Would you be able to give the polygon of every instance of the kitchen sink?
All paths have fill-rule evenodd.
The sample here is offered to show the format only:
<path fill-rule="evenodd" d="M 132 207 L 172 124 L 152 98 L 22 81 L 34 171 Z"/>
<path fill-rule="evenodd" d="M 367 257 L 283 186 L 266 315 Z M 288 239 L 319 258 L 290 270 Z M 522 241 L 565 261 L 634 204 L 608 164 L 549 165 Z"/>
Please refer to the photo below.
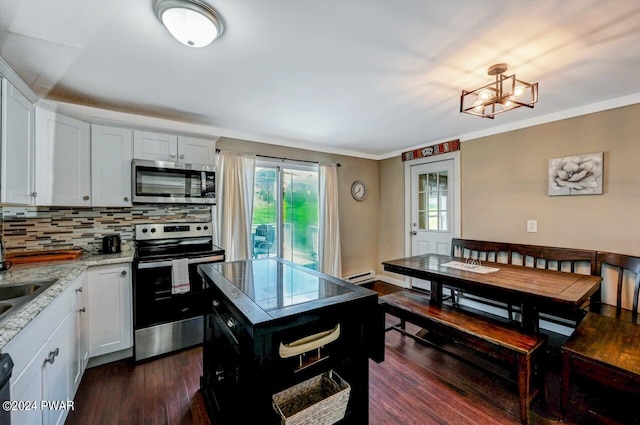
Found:
<path fill-rule="evenodd" d="M 0 300 L 5 300 L 22 297 L 23 296 L 34 294 L 38 289 L 42 287 L 42 283 L 31 283 L 27 284 L 15 285 L 0 287 Z"/>
<path fill-rule="evenodd" d="M 54 284 L 57 280 L 45 280 L 4 285 L 0 285 L 0 321 L 3 321 L 19 310 L 19 308 L 26 304 Z"/>

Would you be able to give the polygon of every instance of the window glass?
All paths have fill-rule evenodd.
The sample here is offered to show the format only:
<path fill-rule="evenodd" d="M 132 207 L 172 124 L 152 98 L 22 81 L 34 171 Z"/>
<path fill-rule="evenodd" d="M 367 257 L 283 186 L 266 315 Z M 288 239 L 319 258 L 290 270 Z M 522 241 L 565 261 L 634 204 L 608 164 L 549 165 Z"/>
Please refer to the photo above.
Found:
<path fill-rule="evenodd" d="M 254 208 L 252 228 L 253 256 L 257 258 L 268 256 L 276 256 L 313 269 L 317 269 L 318 233 L 319 200 L 318 193 L 318 172 L 316 166 L 301 167 L 280 164 L 271 166 L 256 166 L 256 181 L 254 193 Z"/>

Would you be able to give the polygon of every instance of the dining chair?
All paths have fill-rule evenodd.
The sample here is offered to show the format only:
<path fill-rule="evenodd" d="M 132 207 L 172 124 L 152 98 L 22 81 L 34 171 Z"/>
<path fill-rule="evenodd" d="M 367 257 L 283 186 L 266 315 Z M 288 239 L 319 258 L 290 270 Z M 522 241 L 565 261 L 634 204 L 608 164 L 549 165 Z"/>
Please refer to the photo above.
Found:
<path fill-rule="evenodd" d="M 253 250 L 253 257 L 257 258 L 261 255 L 269 255 L 274 252 L 275 234 L 275 230 L 274 226 L 261 224 L 257 226 L 255 231 L 252 236 Z"/>
<path fill-rule="evenodd" d="M 613 315 L 610 309 L 603 309 L 607 315 L 589 312 L 566 342 L 561 348 L 563 361 L 561 399 L 561 411 L 564 418 L 567 414 L 572 380 L 576 374 L 595 382 L 604 388 L 618 390 L 626 394 L 640 394 L 640 325 L 637 320 L 638 314 L 638 298 L 640 286 L 640 258 L 618 254 L 597 252 L 597 274 L 603 274 L 606 265 L 607 272 L 613 271 L 617 273 L 617 300 Z M 632 310 L 624 309 L 622 305 L 622 296 L 625 278 L 635 275 L 633 289 Z M 603 307 L 604 303 L 596 306 Z"/>
<path fill-rule="evenodd" d="M 599 302 L 593 303 L 590 310 L 595 313 L 611 317 L 625 321 L 634 322 L 640 325 L 640 318 L 638 314 L 638 307 L 640 287 L 640 258 L 619 254 L 602 252 L 598 252 L 597 259 L 596 274 L 601 276 L 609 271 L 610 275 L 604 277 L 613 277 L 617 279 L 616 294 L 616 304 L 615 306 Z M 622 308 L 622 296 L 625 279 L 625 270 L 627 276 L 635 274 L 635 280 L 633 286 L 633 297 L 631 301 L 632 310 Z"/>

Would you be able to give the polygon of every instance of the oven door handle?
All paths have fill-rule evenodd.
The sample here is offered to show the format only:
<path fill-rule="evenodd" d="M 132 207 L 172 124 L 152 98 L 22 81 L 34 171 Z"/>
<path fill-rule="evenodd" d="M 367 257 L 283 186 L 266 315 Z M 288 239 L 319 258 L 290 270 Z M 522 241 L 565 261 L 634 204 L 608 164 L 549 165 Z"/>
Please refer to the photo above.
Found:
<path fill-rule="evenodd" d="M 172 261 L 157 261 L 155 262 L 141 262 L 137 264 L 137 269 L 151 269 L 165 267 L 172 267 Z M 212 256 L 193 258 L 188 259 L 188 264 L 194 264 L 224 261 L 224 255 L 216 255 Z"/>

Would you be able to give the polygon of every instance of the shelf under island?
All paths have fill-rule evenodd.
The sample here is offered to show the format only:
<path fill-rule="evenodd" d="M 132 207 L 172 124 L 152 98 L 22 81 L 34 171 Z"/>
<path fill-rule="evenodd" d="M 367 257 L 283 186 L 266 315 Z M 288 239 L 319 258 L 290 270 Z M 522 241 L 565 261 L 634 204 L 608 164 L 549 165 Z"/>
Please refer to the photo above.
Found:
<path fill-rule="evenodd" d="M 198 270 L 213 294 L 212 311 L 205 318 L 205 340 L 203 348 L 203 375 L 201 379 L 201 388 L 212 422 L 219 425 L 241 423 L 278 424 L 280 420 L 272 401 L 272 396 L 288 389 L 301 387 L 306 381 L 332 371 L 348 384 L 350 392 L 344 417 L 339 424 L 368 424 L 369 396 L 369 358 L 379 362 L 384 359 L 384 314 L 378 305 L 378 293 L 280 259 L 263 259 L 201 265 Z"/>

